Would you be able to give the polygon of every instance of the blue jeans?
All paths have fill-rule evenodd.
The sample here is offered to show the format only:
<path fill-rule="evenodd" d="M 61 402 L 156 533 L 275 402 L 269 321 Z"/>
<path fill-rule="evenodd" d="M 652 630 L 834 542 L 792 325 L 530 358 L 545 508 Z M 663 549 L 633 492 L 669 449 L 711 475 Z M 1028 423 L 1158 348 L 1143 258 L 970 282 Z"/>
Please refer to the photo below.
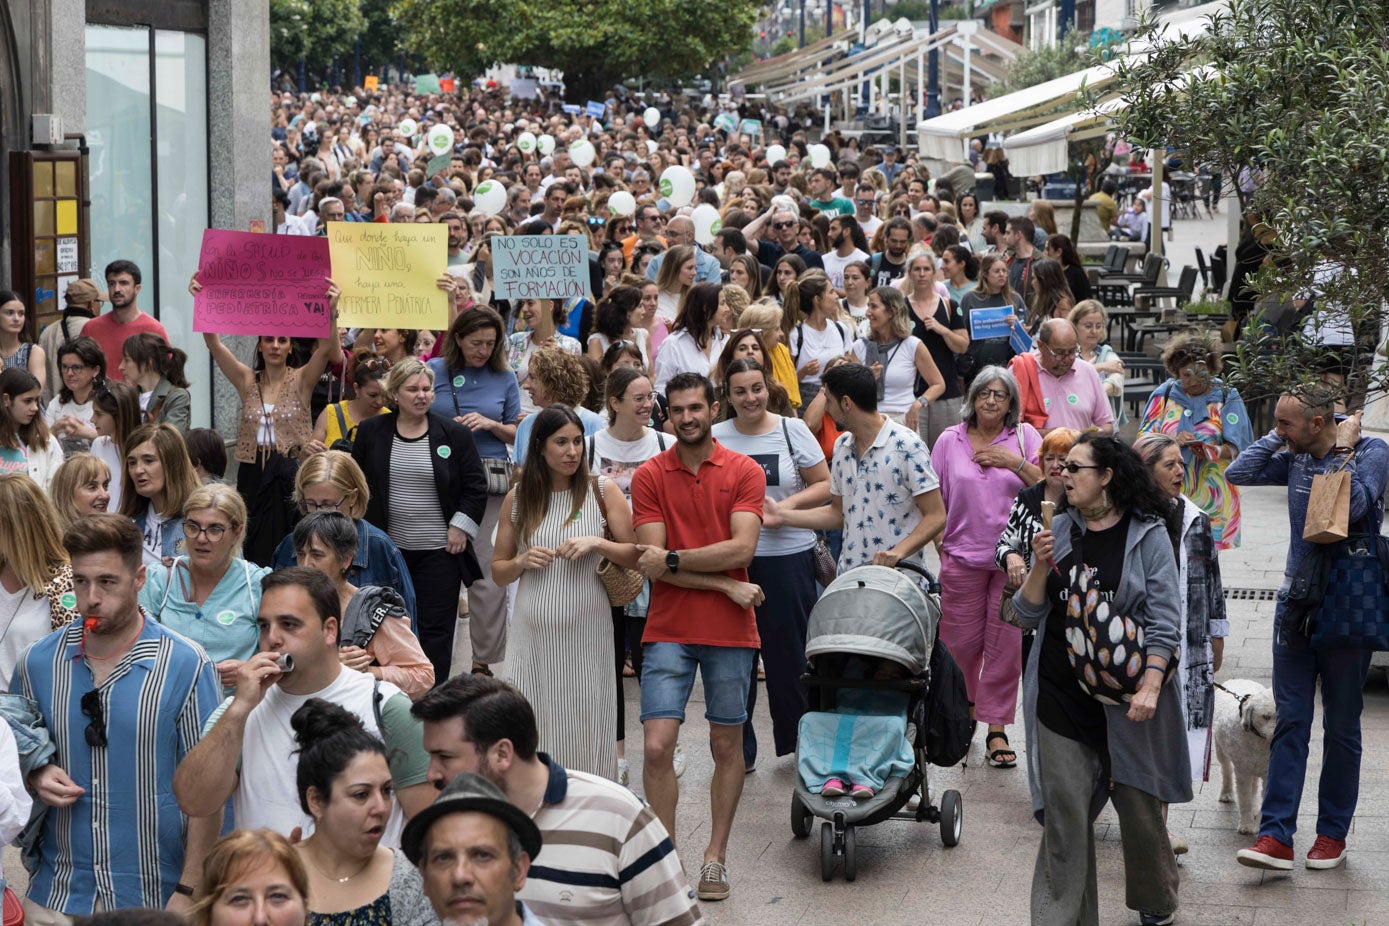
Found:
<path fill-rule="evenodd" d="M 757 649 L 668 642 L 648 642 L 643 645 L 643 669 L 640 688 L 641 720 L 674 719 L 684 722 L 686 706 L 694 684 L 696 669 L 703 680 L 707 722 L 717 725 L 740 726 L 747 720 L 746 700 Z"/>
<path fill-rule="evenodd" d="M 1361 649 L 1303 650 L 1280 643 L 1275 629 L 1273 648 L 1273 691 L 1278 717 L 1271 745 L 1259 834 L 1271 836 L 1287 846 L 1293 844 L 1308 758 L 1317 682 L 1319 676 L 1323 709 L 1323 758 L 1319 783 L 1317 834 L 1344 841 L 1357 805 L 1362 748 L 1360 719 L 1363 707 L 1363 688 L 1373 654 Z M 1276 627 L 1282 624 L 1286 605 L 1281 594 L 1275 617 Z"/>

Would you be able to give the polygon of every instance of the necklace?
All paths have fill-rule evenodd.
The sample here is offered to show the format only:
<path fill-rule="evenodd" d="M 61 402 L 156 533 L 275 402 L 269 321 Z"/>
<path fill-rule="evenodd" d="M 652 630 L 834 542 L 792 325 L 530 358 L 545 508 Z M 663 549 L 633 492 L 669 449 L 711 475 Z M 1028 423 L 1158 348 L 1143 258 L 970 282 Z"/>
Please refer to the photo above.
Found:
<path fill-rule="evenodd" d="M 326 873 L 323 869 L 313 857 L 312 853 L 305 853 L 309 858 L 311 865 L 325 878 L 338 884 L 344 884 L 359 875 L 368 868 L 374 859 L 374 853 L 354 872 L 344 877 L 336 878 Z"/>
<path fill-rule="evenodd" d="M 1114 507 L 1107 494 L 1104 499 L 1099 505 L 1088 508 L 1080 508 L 1078 509 L 1082 517 L 1088 522 L 1099 521 L 1109 514 Z"/>

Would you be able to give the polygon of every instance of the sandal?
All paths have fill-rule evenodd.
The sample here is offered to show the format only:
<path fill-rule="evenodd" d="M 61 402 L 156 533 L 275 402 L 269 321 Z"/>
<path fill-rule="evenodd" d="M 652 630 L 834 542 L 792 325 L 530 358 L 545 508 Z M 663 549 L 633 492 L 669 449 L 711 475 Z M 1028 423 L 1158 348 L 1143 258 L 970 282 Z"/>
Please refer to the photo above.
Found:
<path fill-rule="evenodd" d="M 474 663 L 471 669 L 471 673 L 474 675 L 493 677 L 493 673 L 490 669 L 488 665 L 484 664 Z"/>
<path fill-rule="evenodd" d="M 624 678 L 636 678 L 636 673 L 633 667 L 630 657 L 625 659 L 622 674 Z"/>
<path fill-rule="evenodd" d="M 1017 753 L 1010 748 L 1000 748 L 989 752 L 987 758 L 988 763 L 993 767 L 1003 769 L 1016 767 Z M 1006 747 L 1010 744 L 1005 732 L 989 732 L 986 737 L 986 750 L 992 742 L 1001 739 Z"/>

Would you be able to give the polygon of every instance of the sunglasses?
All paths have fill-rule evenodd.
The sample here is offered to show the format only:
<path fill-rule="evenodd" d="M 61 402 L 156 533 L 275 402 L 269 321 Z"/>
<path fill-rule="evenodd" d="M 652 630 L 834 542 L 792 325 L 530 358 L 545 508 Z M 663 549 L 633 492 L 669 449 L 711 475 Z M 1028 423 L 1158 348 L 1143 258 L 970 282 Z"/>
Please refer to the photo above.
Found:
<path fill-rule="evenodd" d="M 84 732 L 86 742 L 90 748 L 106 748 L 108 743 L 100 692 L 94 689 L 83 695 L 79 701 L 81 711 L 90 721 Z"/>
<path fill-rule="evenodd" d="M 875 204 L 875 200 L 871 199 L 861 199 L 856 201 L 857 205 L 867 207 L 871 207 Z"/>
<path fill-rule="evenodd" d="M 392 361 L 387 358 L 379 357 L 373 357 L 361 361 L 360 365 L 369 371 L 376 372 L 378 371 L 385 372 L 389 371 L 392 365 Z"/>
<path fill-rule="evenodd" d="M 778 230 L 788 228 L 795 227 L 799 224 L 796 222 L 776 222 L 772 224 L 772 228 Z"/>
<path fill-rule="evenodd" d="M 1098 470 L 1104 468 L 1096 465 L 1085 465 L 1072 462 L 1062 463 L 1060 468 L 1066 472 L 1073 475 L 1083 470 L 1088 469 Z"/>

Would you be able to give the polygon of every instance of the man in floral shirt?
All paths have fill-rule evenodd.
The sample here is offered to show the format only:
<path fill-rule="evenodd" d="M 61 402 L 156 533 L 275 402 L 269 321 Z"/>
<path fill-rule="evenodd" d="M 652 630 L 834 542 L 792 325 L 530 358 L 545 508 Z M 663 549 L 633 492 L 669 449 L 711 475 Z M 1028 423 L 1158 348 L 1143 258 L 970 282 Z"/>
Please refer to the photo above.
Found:
<path fill-rule="evenodd" d="M 942 532 L 946 517 L 938 480 L 931 465 L 929 451 L 915 432 L 878 413 L 876 383 L 871 369 L 855 362 L 833 366 L 824 376 L 823 385 L 828 395 L 827 411 L 844 432 L 836 441 L 831 466 L 831 497 L 829 506 L 806 510 L 789 510 L 768 501 L 764 529 L 785 525 L 821 530 L 843 528 L 843 545 L 838 564 L 841 571 L 867 564 L 894 566 L 905 558 L 922 565 L 924 546 Z"/>

